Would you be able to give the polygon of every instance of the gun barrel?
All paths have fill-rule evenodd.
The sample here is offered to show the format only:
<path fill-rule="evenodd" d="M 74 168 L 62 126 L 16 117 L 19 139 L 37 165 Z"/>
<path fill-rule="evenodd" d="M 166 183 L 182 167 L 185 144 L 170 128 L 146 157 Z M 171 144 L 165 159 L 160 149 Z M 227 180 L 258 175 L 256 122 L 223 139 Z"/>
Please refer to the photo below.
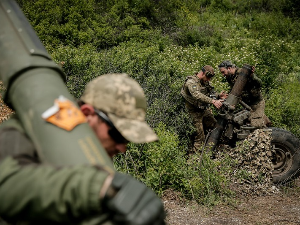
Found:
<path fill-rule="evenodd" d="M 206 148 L 207 146 L 211 149 L 210 150 L 214 151 L 217 145 L 218 144 L 222 134 L 225 128 L 226 122 L 227 122 L 226 118 L 222 116 L 218 116 L 216 126 L 212 131 L 209 136 L 207 142 L 205 144 Z"/>

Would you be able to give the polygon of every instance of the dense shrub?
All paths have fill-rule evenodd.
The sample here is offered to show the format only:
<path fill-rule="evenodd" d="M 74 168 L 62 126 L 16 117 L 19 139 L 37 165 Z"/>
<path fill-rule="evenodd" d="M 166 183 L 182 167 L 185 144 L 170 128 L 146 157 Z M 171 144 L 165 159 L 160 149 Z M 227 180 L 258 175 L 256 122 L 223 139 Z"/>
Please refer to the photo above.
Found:
<path fill-rule="evenodd" d="M 133 174 L 137 178 L 141 180 L 148 186 L 155 190 L 157 193 L 162 194 L 165 190 L 170 189 L 176 190 L 181 192 L 183 196 L 189 199 L 193 199 L 200 203 L 208 205 L 214 205 L 222 199 L 232 196 L 232 193 L 229 189 L 227 181 L 223 175 L 224 172 L 218 168 L 219 163 L 214 162 L 211 158 L 211 155 L 204 152 L 200 152 L 190 156 L 186 155 L 177 135 L 168 129 L 164 124 L 160 123 L 155 130 L 159 137 L 160 141 L 141 146 L 137 145 L 131 145 L 129 151 L 124 155 L 119 155 L 114 161 L 116 168 L 121 171 Z"/>
<path fill-rule="evenodd" d="M 300 75 L 299 66 L 294 74 L 290 74 L 288 78 L 283 79 L 282 85 L 280 85 L 280 88 L 272 90 L 266 106 L 266 111 L 275 126 L 283 127 L 289 130 L 297 136 L 300 137 L 300 111 L 299 107 L 297 107 L 300 103 L 300 94 L 299 89 Z M 288 80 L 293 81 L 288 83 Z"/>

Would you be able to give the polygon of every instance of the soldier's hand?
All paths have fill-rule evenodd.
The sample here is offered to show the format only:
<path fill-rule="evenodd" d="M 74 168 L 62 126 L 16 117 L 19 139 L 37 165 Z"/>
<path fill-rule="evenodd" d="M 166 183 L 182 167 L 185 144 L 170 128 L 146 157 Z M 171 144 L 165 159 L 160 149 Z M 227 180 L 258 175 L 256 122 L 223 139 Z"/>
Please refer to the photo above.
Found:
<path fill-rule="evenodd" d="M 128 175 L 116 172 L 112 181 L 108 192 L 105 197 L 103 201 L 103 207 L 105 211 L 105 207 L 110 214 L 114 224 L 135 225 L 164 225 L 165 212 L 163 205 L 161 201 L 152 190 L 145 185 L 139 181 Z"/>
<path fill-rule="evenodd" d="M 219 109 L 220 107 L 221 109 L 222 103 L 224 100 L 213 100 L 213 102 L 212 102 L 215 107 Z"/>

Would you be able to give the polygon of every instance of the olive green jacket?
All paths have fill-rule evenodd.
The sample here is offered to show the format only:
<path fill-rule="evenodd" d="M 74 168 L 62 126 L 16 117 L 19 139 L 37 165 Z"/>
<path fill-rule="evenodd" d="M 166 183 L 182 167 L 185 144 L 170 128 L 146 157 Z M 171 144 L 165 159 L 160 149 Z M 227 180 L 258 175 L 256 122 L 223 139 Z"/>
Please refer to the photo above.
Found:
<path fill-rule="evenodd" d="M 86 165 L 58 168 L 50 165 L 40 164 L 33 145 L 23 132 L 21 127 L 16 118 L 12 118 L 0 126 L 0 217 L 13 224 L 103 224 L 98 221 L 105 221 L 107 216 L 102 208 L 100 198 L 100 191 L 108 174 L 105 170 L 90 165 Z"/>

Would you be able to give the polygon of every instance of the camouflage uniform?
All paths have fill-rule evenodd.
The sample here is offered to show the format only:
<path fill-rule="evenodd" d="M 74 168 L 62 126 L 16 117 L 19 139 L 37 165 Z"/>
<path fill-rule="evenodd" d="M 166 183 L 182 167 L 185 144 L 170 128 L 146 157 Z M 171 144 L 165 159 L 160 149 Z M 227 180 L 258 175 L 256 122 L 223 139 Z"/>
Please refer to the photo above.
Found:
<path fill-rule="evenodd" d="M 199 77 L 195 74 L 194 76 L 189 76 L 187 77 L 183 86 L 181 90 L 181 94 L 185 100 L 185 105 L 191 117 L 192 117 L 193 123 L 196 129 L 196 136 L 194 142 L 194 147 L 193 152 L 200 148 L 203 144 L 205 140 L 205 133 L 208 129 L 212 129 L 215 127 L 216 121 L 209 106 L 214 100 L 208 96 L 212 91 L 212 86 L 210 86 L 208 82 L 201 81 Z"/>
<path fill-rule="evenodd" d="M 13 224 L 83 224 L 87 225 L 102 224 L 164 224 L 164 213 L 163 206 L 159 198 L 153 192 L 140 182 L 127 175 L 116 172 L 112 173 L 105 168 L 95 165 L 78 165 L 58 168 L 43 161 L 39 156 L 33 143 L 26 134 L 16 114 L 10 119 L 1 124 L 0 129 L 0 217 Z M 156 135 L 145 121 L 146 109 L 146 100 L 142 89 L 137 82 L 130 78 L 125 74 L 108 74 L 96 78 L 88 84 L 81 100 L 106 113 L 106 114 L 123 137 L 130 141 L 137 143 L 151 142 L 158 139 Z"/>
<path fill-rule="evenodd" d="M 250 113 L 250 122 L 251 126 L 259 128 L 264 127 L 265 127 L 267 122 L 269 122 L 269 121 L 264 112 L 265 110 L 265 100 L 264 100 L 261 92 L 262 82 L 255 74 L 252 74 L 248 79 L 247 83 L 242 93 L 241 97 L 242 101 L 243 101 L 250 106 L 252 110 Z M 236 70 L 235 74 L 230 76 L 226 77 L 226 79 L 232 89 L 233 85 L 234 87 L 235 82 L 241 71 L 241 68 L 236 68 Z"/>

